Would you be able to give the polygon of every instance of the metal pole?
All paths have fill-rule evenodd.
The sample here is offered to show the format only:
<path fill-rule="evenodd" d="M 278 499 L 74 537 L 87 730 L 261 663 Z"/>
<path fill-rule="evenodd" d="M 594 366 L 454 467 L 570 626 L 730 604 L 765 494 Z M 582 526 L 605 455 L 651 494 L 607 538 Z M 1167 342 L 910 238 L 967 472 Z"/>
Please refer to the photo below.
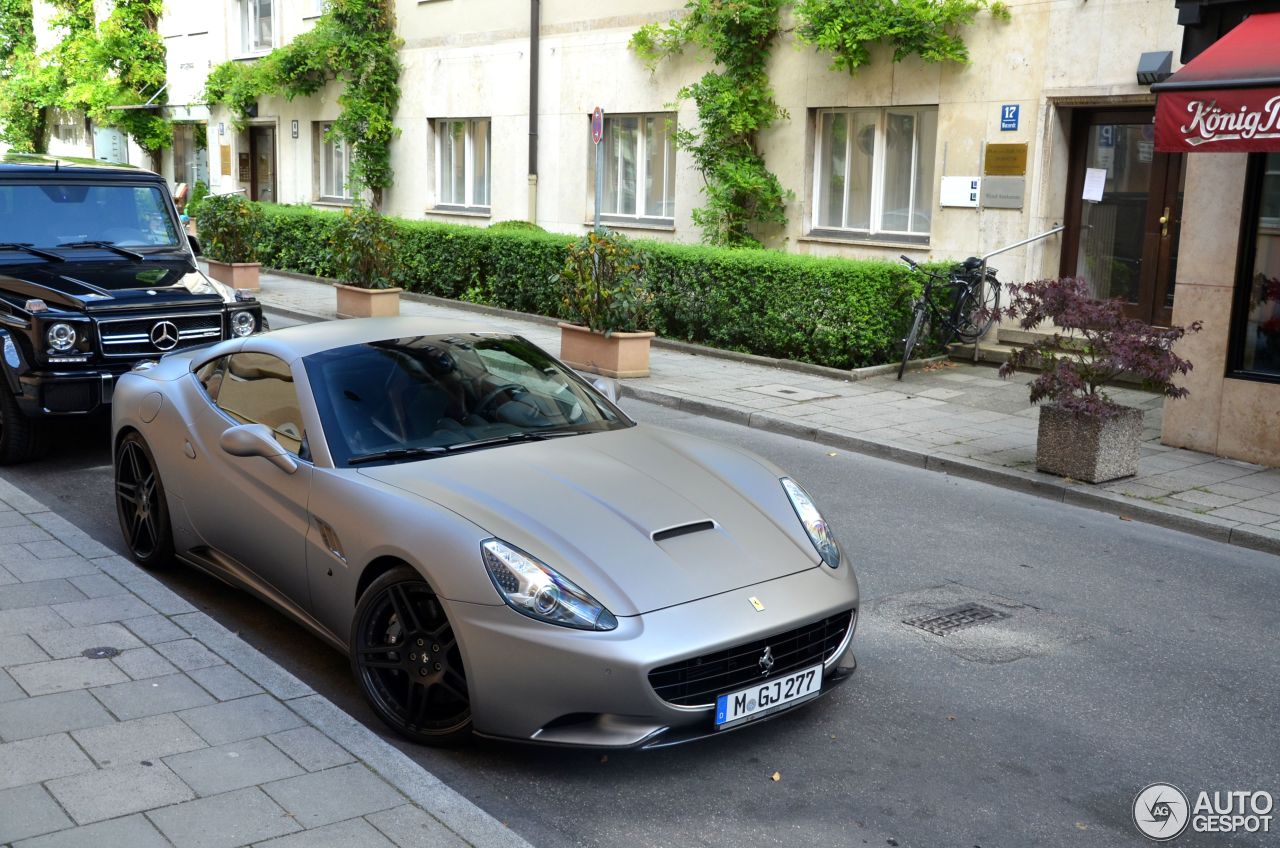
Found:
<path fill-rule="evenodd" d="M 536 224 L 538 180 L 538 142 L 539 102 L 538 98 L 539 80 L 540 24 L 540 0 L 531 0 L 530 15 L 530 48 L 528 144 L 528 214 L 530 223 Z"/>
<path fill-rule="evenodd" d="M 980 276 L 980 302 L 985 303 L 985 297 L 987 282 L 986 275 L 988 267 L 987 262 L 989 258 L 1031 243 L 1044 239 L 1061 232 L 1066 228 L 1064 224 L 1055 227 L 1043 233 L 1028 238 L 988 253 L 981 257 Z M 979 338 L 974 340 L 973 359 L 975 363 L 979 361 L 979 346 L 982 340 Z M 994 323 L 992 329 L 996 330 Z"/>
<path fill-rule="evenodd" d="M 604 156 L 603 139 L 595 144 L 596 161 L 594 215 L 594 229 L 598 232 L 601 228 L 601 210 L 603 199 L 603 182 Z"/>

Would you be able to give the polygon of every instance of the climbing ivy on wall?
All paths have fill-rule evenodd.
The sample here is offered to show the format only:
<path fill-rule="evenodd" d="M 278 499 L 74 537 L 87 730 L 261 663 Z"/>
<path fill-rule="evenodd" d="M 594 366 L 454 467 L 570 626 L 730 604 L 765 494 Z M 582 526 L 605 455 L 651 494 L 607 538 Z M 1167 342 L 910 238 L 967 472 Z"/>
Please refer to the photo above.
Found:
<path fill-rule="evenodd" d="M 338 101 L 341 110 L 331 132 L 353 146 L 351 178 L 353 190 L 369 189 L 375 208 L 381 205 L 383 190 L 392 184 L 393 172 L 390 162 L 390 144 L 399 133 L 393 122 L 400 95 L 400 39 L 396 36 L 393 0 L 329 0 L 313 29 L 254 62 L 227 62 L 213 68 L 206 82 L 206 100 L 227 106 L 241 127 L 259 96 L 281 94 L 289 99 L 316 94 L 332 79 L 344 83 Z"/>

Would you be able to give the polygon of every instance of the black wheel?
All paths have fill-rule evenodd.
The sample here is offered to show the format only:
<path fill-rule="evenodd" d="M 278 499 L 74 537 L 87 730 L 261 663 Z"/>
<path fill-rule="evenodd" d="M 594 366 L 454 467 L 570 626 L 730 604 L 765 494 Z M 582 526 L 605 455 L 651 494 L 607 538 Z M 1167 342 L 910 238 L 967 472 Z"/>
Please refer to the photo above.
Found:
<path fill-rule="evenodd" d="M 142 436 L 135 431 L 124 436 L 116 451 L 115 470 L 115 485 L 117 512 L 123 536 L 132 558 L 143 567 L 154 568 L 170 565 L 174 551 L 171 527 L 163 485 L 153 456 Z"/>
<path fill-rule="evenodd" d="M 46 428 L 39 427 L 37 423 L 23 414 L 4 379 L 4 375 L 0 373 L 0 465 L 16 464 L 39 458 L 46 452 L 48 444 Z"/>
<path fill-rule="evenodd" d="M 904 374 L 913 349 L 923 333 L 926 311 L 923 303 L 919 303 L 915 310 L 912 325 L 905 341 L 902 358 L 896 379 L 901 380 Z"/>
<path fill-rule="evenodd" d="M 461 653 L 446 613 L 434 592 L 414 569 L 402 565 L 381 576 L 367 589 L 358 602 L 351 637 L 351 664 L 358 683 L 378 716 L 400 734 L 416 742 L 434 746 L 453 746 L 470 739 L 472 725 L 469 694 Z"/>
<path fill-rule="evenodd" d="M 1000 289 L 998 281 L 990 280 L 979 292 L 976 288 L 966 289 L 961 295 L 954 314 L 955 331 L 958 338 L 963 342 L 970 343 L 976 341 L 986 334 L 994 320 L 994 313 L 999 309 Z"/>

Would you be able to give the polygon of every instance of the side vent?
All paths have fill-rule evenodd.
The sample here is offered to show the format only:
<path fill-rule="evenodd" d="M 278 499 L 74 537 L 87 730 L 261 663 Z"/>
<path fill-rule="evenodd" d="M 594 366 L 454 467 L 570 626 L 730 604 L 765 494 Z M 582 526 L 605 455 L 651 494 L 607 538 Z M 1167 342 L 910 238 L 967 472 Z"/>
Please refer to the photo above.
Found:
<path fill-rule="evenodd" d="M 344 563 L 347 562 L 343 549 L 336 533 L 332 527 L 326 522 L 318 518 L 314 518 L 317 526 L 321 534 L 324 545 L 334 556 Z"/>
<path fill-rule="evenodd" d="M 710 520 L 695 522 L 655 531 L 650 535 L 654 542 L 659 542 L 681 536 L 715 529 L 715 523 Z"/>

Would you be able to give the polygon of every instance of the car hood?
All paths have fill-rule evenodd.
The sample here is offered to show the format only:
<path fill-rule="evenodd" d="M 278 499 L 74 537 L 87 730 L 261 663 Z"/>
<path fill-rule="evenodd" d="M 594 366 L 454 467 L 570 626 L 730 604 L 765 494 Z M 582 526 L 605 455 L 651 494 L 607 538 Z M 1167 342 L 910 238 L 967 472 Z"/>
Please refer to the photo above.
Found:
<path fill-rule="evenodd" d="M 4 266 L 0 271 L 6 288 L 26 298 L 41 298 L 51 309 L 75 312 L 105 312 L 128 309 L 169 310 L 177 308 L 206 307 L 234 301 L 235 291 L 191 268 L 187 259 L 150 259 L 144 263 L 131 263 L 124 260 L 92 262 L 68 262 L 57 266 L 48 263 Z"/>
<path fill-rule="evenodd" d="M 751 454 L 715 442 L 640 424 L 624 430 L 512 445 L 424 461 L 360 469 L 360 474 L 430 500 L 472 521 L 485 531 L 529 552 L 587 590 L 618 616 L 634 615 L 706 597 L 816 567 L 819 561 L 780 484 L 780 471 Z"/>

